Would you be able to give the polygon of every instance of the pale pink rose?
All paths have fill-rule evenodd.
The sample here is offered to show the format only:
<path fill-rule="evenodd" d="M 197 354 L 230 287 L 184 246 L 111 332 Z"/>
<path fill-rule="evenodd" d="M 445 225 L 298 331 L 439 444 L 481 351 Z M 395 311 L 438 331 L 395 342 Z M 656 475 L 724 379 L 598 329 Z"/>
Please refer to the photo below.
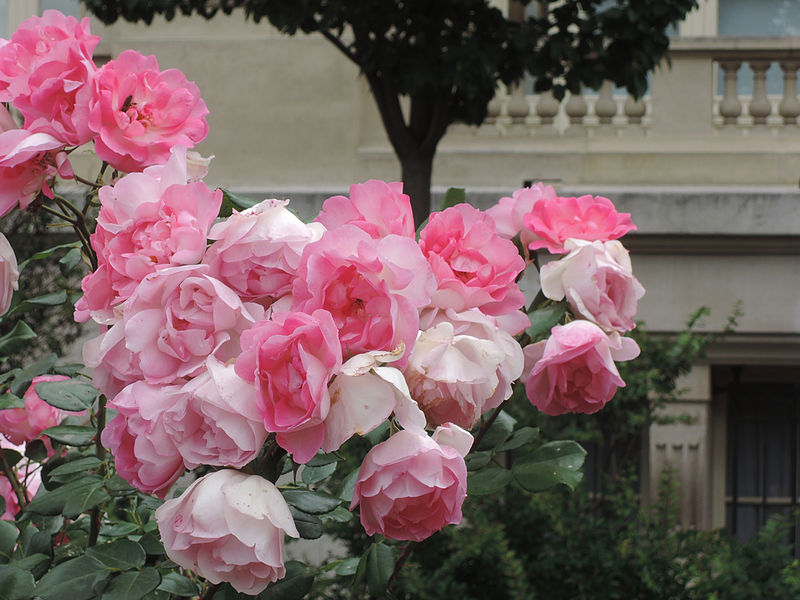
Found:
<path fill-rule="evenodd" d="M 632 222 L 629 213 L 618 213 L 612 202 L 607 197 L 584 195 L 579 197 L 570 197 L 542 198 L 536 201 L 531 212 L 524 215 L 524 224 L 538 239 L 529 244 L 530 250 L 545 248 L 552 253 L 565 253 L 564 243 L 569 237 L 590 241 L 606 241 L 619 238 L 637 228 Z"/>
<path fill-rule="evenodd" d="M 0 520 L 14 521 L 16 513 L 20 510 L 18 499 L 9 480 L 4 475 L 0 474 L 0 497 L 2 497 L 5 502 L 5 510 L 1 516 L 0 514 Z"/>
<path fill-rule="evenodd" d="M 193 469 L 201 465 L 228 466 L 241 468 L 256 457 L 264 443 L 268 434 L 259 415 L 254 386 L 236 375 L 232 364 L 226 366 L 210 356 L 206 363 L 207 370 L 186 384 L 171 397 L 164 418 L 165 426 L 188 469 Z"/>
<path fill-rule="evenodd" d="M 401 430 L 385 441 L 373 447 L 366 455 L 360 469 L 350 510 L 359 505 L 361 522 L 368 536 L 377 533 L 393 539 L 422 541 L 448 524 L 459 524 L 462 519 L 461 507 L 466 496 L 467 484 L 466 466 L 462 456 L 454 447 L 440 445 L 422 431 Z"/>
<path fill-rule="evenodd" d="M 209 237 L 215 241 L 207 250 L 203 262 L 211 267 L 210 274 L 227 284 L 246 300 L 258 300 L 265 305 L 291 292 L 292 285 L 304 246 L 322 236 L 322 226 L 310 227 L 301 221 L 286 208 L 288 201 L 266 200 L 240 213 L 235 212 L 225 220 L 212 226 Z"/>
<path fill-rule="evenodd" d="M 309 244 L 305 247 L 293 286 L 294 310 L 309 312 L 321 308 L 330 312 L 338 329 L 345 357 L 371 350 L 393 350 L 402 344 L 408 349 L 412 348 L 418 329 L 419 317 L 418 310 L 429 303 L 435 284 L 430 268 L 416 243 L 410 238 L 391 234 L 381 239 L 373 239 L 364 231 L 352 225 L 344 225 L 324 233 L 319 241 Z"/>
<path fill-rule="evenodd" d="M 208 128 L 205 118 L 208 111 L 196 85 L 188 81 L 182 72 L 173 68 L 161 72 L 154 56 L 144 56 L 133 50 L 127 50 L 103 66 L 96 75 L 94 92 L 89 110 L 89 127 L 95 134 L 95 148 L 97 155 L 115 168 L 127 172 L 139 171 L 148 166 L 160 164 L 169 159 L 171 146 L 193 147 L 207 136 Z"/>
<path fill-rule="evenodd" d="M 181 567 L 192 570 L 213 584 L 227 582 L 240 593 L 254 595 L 262 591 L 271 583 L 283 578 L 286 573 L 283 556 L 284 535 L 299 536 L 288 506 L 279 491 L 272 483 L 257 475 L 249 475 L 226 469 L 206 475 L 194 482 L 180 497 L 169 500 L 156 510 L 155 516 L 167 556 Z"/>
<path fill-rule="evenodd" d="M 535 203 L 541 199 L 556 199 L 557 195 L 553 187 L 540 182 L 529 187 L 516 190 L 511 197 L 502 197 L 497 204 L 484 211 L 494 220 L 498 235 L 507 239 L 512 239 L 519 233 L 521 244 L 525 247 L 538 238 L 525 227 L 524 218 L 527 213 L 531 212 Z"/>
<path fill-rule="evenodd" d="M 578 320 L 552 329 L 550 338 L 524 348 L 525 366 L 522 377 L 525 382 L 526 394 L 531 403 L 544 413 L 553 416 L 569 413 L 594 413 L 600 410 L 614 395 L 618 387 L 624 387 L 625 383 L 620 376 L 614 362 L 631 360 L 639 355 L 639 348 L 632 339 L 621 337 L 615 333 L 609 336 L 594 323 Z"/>
<path fill-rule="evenodd" d="M 170 408 L 172 400 L 181 392 L 178 386 L 158 386 L 139 381 L 126 387 L 109 402 L 107 406 L 119 412 L 104 428 L 101 437 L 102 444 L 114 455 L 116 472 L 138 490 L 164 498 L 170 487 L 184 471 L 184 463 L 172 437 L 165 426 L 164 413 Z"/>
<path fill-rule="evenodd" d="M 459 312 L 471 308 L 478 308 L 488 315 L 502 315 L 518 310 L 524 303 L 524 297 L 515 281 L 517 276 L 525 267 L 525 263 L 512 242 L 497 235 L 491 218 L 470 205 L 460 204 L 440 212 L 432 213 L 429 222 L 420 234 L 419 245 L 430 264 L 438 283 L 438 289 L 434 292 L 431 303 L 440 308 L 451 308 Z"/>
<path fill-rule="evenodd" d="M 415 237 L 415 231 L 412 210 L 409 197 L 402 193 L 403 187 L 402 182 L 387 183 L 379 180 L 370 180 L 364 183 L 350 186 L 350 197 L 342 196 L 334 196 L 326 199 L 316 220 L 330 230 L 348 223 L 361 228 L 374 238 L 379 238 L 392 234 L 410 237 Z"/>
<path fill-rule="evenodd" d="M 342 365 L 342 354 L 336 326 L 330 314 L 324 310 L 316 310 L 310 314 L 299 312 L 283 312 L 274 314 L 270 320 L 260 321 L 241 334 L 242 352 L 236 360 L 236 373 L 244 380 L 255 383 L 258 408 L 268 431 L 275 432 L 278 444 L 291 453 L 295 462 L 304 463 L 311 459 L 322 445 L 325 432 L 323 422 L 330 408 L 330 399 L 327 385 Z"/>
<path fill-rule="evenodd" d="M 52 199 L 53 195 L 50 184 L 57 174 L 65 178 L 72 178 L 73 174 L 71 166 L 63 149 L 64 144 L 47 133 L 33 133 L 25 129 L 11 129 L 0 132 L 0 216 L 5 215 L 17 205 L 24 210 L 41 192 Z"/>
<path fill-rule="evenodd" d="M 568 239 L 563 246 L 570 253 L 559 260 L 548 263 L 541 268 L 540 276 L 542 293 L 549 298 L 559 301 L 566 298 L 575 315 L 593 322 L 610 331 L 626 332 L 634 329 L 638 302 L 645 292 L 644 288 L 633 275 L 629 252 L 616 240 L 605 242 Z"/>
<path fill-rule="evenodd" d="M 435 426 L 450 422 L 470 430 L 485 412 L 498 406 L 512 394 L 512 383 L 521 375 L 524 360 L 521 348 L 515 339 L 475 308 L 461 313 L 450 310 L 440 314 L 425 330 L 420 332 L 404 372 L 411 394 L 425 414 L 429 425 Z"/>
<path fill-rule="evenodd" d="M 208 231 L 221 206 L 222 194 L 220 190 L 211 191 L 203 182 L 187 183 L 186 148 L 175 149 L 166 165 L 147 168 L 144 172 L 125 175 L 112 186 L 105 186 L 99 190 L 100 209 L 97 219 L 96 231 L 91 235 L 91 243 L 98 256 L 98 268 L 83 279 L 82 286 L 85 295 L 76 307 L 80 314 L 75 317 L 84 321 L 89 315 L 100 323 L 111 324 L 120 319 L 118 306 L 127 299 L 145 276 L 164 266 L 196 264 L 200 262 L 206 249 Z"/>
<path fill-rule="evenodd" d="M 45 429 L 58 425 L 66 413 L 50 405 L 40 398 L 36 392 L 35 385 L 41 382 L 60 381 L 68 379 L 68 377 L 57 375 L 41 375 L 34 378 L 23 396 L 25 407 L 0 410 L 0 432 L 11 442 L 18 445 L 38 438 Z"/>
<path fill-rule="evenodd" d="M 96 337 L 88 340 L 84 344 L 82 350 L 83 363 L 92 370 L 92 381 L 95 388 L 110 399 L 115 397 L 124 387 L 143 378 L 137 357 L 126 348 L 124 327 L 120 322 L 110 328 L 101 325 L 102 333 Z"/>
<path fill-rule="evenodd" d="M 203 370 L 206 359 L 212 355 L 224 362 L 239 355 L 239 334 L 263 316 L 263 308 L 253 303 L 243 304 L 235 292 L 217 280 L 207 275 L 207 265 L 188 266 L 163 268 L 145 277 L 125 304 L 122 320 L 111 328 L 123 328 L 124 347 L 132 356 L 131 361 L 149 384 L 169 384 L 180 378 L 197 375 Z"/>
<path fill-rule="evenodd" d="M 5 314 L 9 310 L 12 300 L 14 291 L 18 290 L 18 286 L 19 272 L 16 257 L 12 247 L 4 235 L 0 232 L 0 315 Z"/>
<path fill-rule="evenodd" d="M 31 131 L 49 133 L 63 144 L 79 145 L 89 141 L 92 135 L 87 123 L 88 105 L 92 91 L 90 84 L 97 71 L 91 56 L 100 38 L 90 34 L 88 17 L 80 21 L 54 10 L 48 10 L 40 17 L 34 16 L 23 22 L 5 45 L 0 48 L 0 101 L 12 102 L 25 116 L 25 128 Z"/>

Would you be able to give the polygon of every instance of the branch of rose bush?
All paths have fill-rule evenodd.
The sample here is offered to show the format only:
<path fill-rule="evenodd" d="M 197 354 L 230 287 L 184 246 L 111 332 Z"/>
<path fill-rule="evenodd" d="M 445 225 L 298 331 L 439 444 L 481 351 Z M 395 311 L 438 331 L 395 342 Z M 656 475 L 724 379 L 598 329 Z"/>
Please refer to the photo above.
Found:
<path fill-rule="evenodd" d="M 98 401 L 98 407 L 96 415 L 96 424 L 95 453 L 98 459 L 104 460 L 106 451 L 101 441 L 102 432 L 105 427 L 106 417 L 106 395 L 100 394 Z M 102 515 L 99 507 L 95 507 L 90 512 L 90 528 L 88 540 L 88 546 L 94 546 L 97 542 L 101 525 L 101 521 Z M 101 465 L 101 474 L 105 474 L 105 467 Z"/>
<path fill-rule="evenodd" d="M 18 501 L 20 507 L 24 507 L 29 502 L 15 472 L 9 465 L 4 454 L 0 452 L 0 466 L 2 467 L 3 473 L 10 483 Z"/>
<path fill-rule="evenodd" d="M 478 448 L 479 445 L 485 435 L 494 423 L 508 402 L 508 400 L 506 400 L 497 407 L 488 419 L 483 422 L 480 429 L 476 435 L 475 435 L 473 443 L 470 449 L 470 452 Z"/>
<path fill-rule="evenodd" d="M 387 583 L 387 589 L 391 592 L 392 585 L 396 579 L 403 567 L 418 543 L 410 540 L 405 546 L 400 556 L 395 563 L 394 569 Z"/>
<path fill-rule="evenodd" d="M 89 260 L 92 272 L 96 270 L 98 266 L 97 256 L 91 245 L 90 240 L 91 233 L 88 229 L 84 213 L 65 198 L 59 195 L 53 197 L 61 208 L 75 215 L 74 220 L 64 219 L 71 223 L 82 244 L 84 252 Z"/>

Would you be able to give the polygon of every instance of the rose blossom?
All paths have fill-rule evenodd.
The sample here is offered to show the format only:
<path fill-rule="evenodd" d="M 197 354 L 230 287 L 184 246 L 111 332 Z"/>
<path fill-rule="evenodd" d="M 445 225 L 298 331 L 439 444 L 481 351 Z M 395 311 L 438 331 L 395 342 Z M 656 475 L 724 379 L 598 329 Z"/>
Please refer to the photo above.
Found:
<path fill-rule="evenodd" d="M 170 487 L 184 471 L 184 464 L 172 437 L 165 427 L 164 413 L 169 409 L 181 389 L 177 386 L 155 386 L 140 380 L 126 387 L 108 403 L 108 408 L 117 410 L 118 414 L 102 429 L 101 442 L 114 455 L 116 472 L 137 489 L 164 498 Z"/>
<path fill-rule="evenodd" d="M 82 282 L 84 296 L 76 307 L 76 319 L 87 320 L 90 315 L 99 322 L 111 325 L 120 318 L 114 308 L 127 299 L 142 279 L 162 266 L 194 264 L 200 262 L 206 249 L 206 235 L 221 206 L 222 190 L 211 191 L 203 182 L 189 183 L 185 148 L 173 148 L 173 153 L 165 165 L 147 168 L 144 173 L 133 173 L 123 177 L 112 186 L 105 186 L 98 191 L 101 207 L 98 215 L 96 231 L 91 235 L 91 243 L 98 256 L 98 269 L 86 276 Z"/>
<path fill-rule="evenodd" d="M 522 350 L 513 337 L 495 325 L 492 319 L 475 309 L 459 313 L 451 310 L 439 314 L 419 335 L 404 372 L 411 394 L 425 413 L 429 424 L 436 425 L 451 422 L 470 430 L 484 413 L 498 406 L 512 394 L 511 383 L 521 375 L 523 364 Z"/>
<path fill-rule="evenodd" d="M 5 502 L 5 509 L 2 515 L 0 515 L 0 520 L 13 521 L 17 512 L 20 510 L 18 499 L 9 480 L 4 475 L 0 475 L 0 496 Z"/>
<path fill-rule="evenodd" d="M 196 481 L 179 497 L 167 501 L 155 511 L 155 516 L 167 556 L 181 567 L 195 571 L 213 584 L 228 582 L 240 593 L 254 595 L 264 590 L 268 584 L 284 577 L 286 573 L 283 558 L 284 535 L 300 537 L 287 505 L 278 489 L 272 483 L 257 475 L 248 475 L 231 470 L 221 470 L 206 475 Z"/>
<path fill-rule="evenodd" d="M 538 238 L 525 227 L 524 218 L 527 213 L 531 212 L 535 203 L 541 199 L 555 199 L 557 195 L 553 187 L 540 182 L 529 187 L 520 189 L 513 192 L 511 197 L 502 197 L 497 204 L 484 211 L 494 220 L 497 233 L 503 238 L 512 239 L 519 233 L 521 244 L 525 247 Z"/>
<path fill-rule="evenodd" d="M 323 229 L 320 225 L 308 226 L 301 221 L 286 208 L 288 201 L 266 200 L 240 213 L 235 212 L 225 220 L 212 227 L 209 237 L 216 241 L 208 249 L 202 261 L 211 266 L 211 275 L 221 280 L 237 292 L 245 300 L 263 299 L 266 304 L 289 293 L 304 246 L 320 237 Z"/>
<path fill-rule="evenodd" d="M 322 444 L 325 432 L 323 422 L 331 406 L 327 385 L 342 365 L 342 353 L 336 326 L 330 313 L 324 310 L 316 310 L 310 314 L 299 312 L 282 312 L 274 314 L 271 320 L 261 321 L 242 333 L 241 342 L 242 352 L 235 362 L 236 373 L 246 381 L 255 382 L 258 408 L 267 430 L 277 433 L 276 439 L 280 446 L 292 453 L 295 462 L 304 463 L 311 459 Z"/>
<path fill-rule="evenodd" d="M 462 522 L 461 506 L 466 496 L 467 478 L 465 462 L 460 452 L 454 448 L 439 444 L 422 431 L 401 430 L 370 450 L 363 460 L 355 487 L 351 510 L 360 504 L 360 521 L 368 535 L 379 533 L 387 537 L 400 540 L 422 541 L 446 525 Z"/>
<path fill-rule="evenodd" d="M 35 389 L 36 384 L 42 382 L 62 381 L 70 378 L 60 375 L 41 375 L 34 378 L 23 396 L 25 408 L 13 408 L 0 410 L 0 431 L 8 440 L 17 445 L 34 440 L 41 435 L 43 430 L 58 425 L 65 413 L 47 403 L 38 396 Z"/>
<path fill-rule="evenodd" d="M 171 147 L 179 145 L 191 147 L 206 138 L 208 127 L 205 118 L 208 111 L 197 86 L 176 69 L 160 70 L 155 56 L 144 56 L 133 50 L 127 50 L 101 67 L 95 79 L 95 88 L 89 110 L 89 127 L 95 134 L 95 149 L 98 157 L 106 161 L 115 168 L 127 172 L 139 171 L 150 165 L 161 164 L 169 158 Z"/>
<path fill-rule="evenodd" d="M 17 261 L 13 249 L 5 236 L 0 232 L 0 315 L 5 314 L 9 310 L 12 300 L 14 291 L 18 290 L 18 285 L 19 273 Z"/>
<path fill-rule="evenodd" d="M 618 213 L 611 200 L 600 196 L 583 195 L 579 197 L 570 197 L 542 198 L 536 201 L 531 212 L 524 215 L 524 225 L 540 239 L 530 243 L 529 248 L 533 250 L 545 247 L 550 253 L 561 253 L 565 251 L 563 243 L 569 238 L 573 238 L 591 241 L 606 241 L 619 238 L 637 227 L 632 223 L 629 213 Z"/>
<path fill-rule="evenodd" d="M 97 71 L 91 54 L 101 38 L 90 34 L 88 17 L 80 21 L 54 10 L 46 10 L 41 17 L 34 16 L 24 21 L 11 37 L 8 43 L 0 47 L 0 101 L 13 103 L 25 117 L 25 128 L 31 131 L 48 133 L 58 139 L 62 144 L 79 145 L 89 141 L 92 135 L 87 122 L 88 103 L 91 95 L 90 83 Z"/>
<path fill-rule="evenodd" d="M 322 209 L 315 220 L 330 230 L 345 224 L 353 224 L 367 232 L 370 236 L 377 239 L 392 234 L 415 238 L 415 231 L 412 210 L 409 197 L 402 193 L 403 187 L 402 182 L 387 183 L 379 180 L 370 180 L 364 183 L 350 186 L 350 197 L 342 196 L 332 196 L 323 203 Z"/>
<path fill-rule="evenodd" d="M 430 264 L 438 283 L 438 288 L 434 293 L 431 301 L 434 306 L 462 311 L 471 308 L 480 308 L 486 315 L 503 315 L 519 309 L 524 303 L 524 296 L 514 280 L 525 267 L 525 263 L 512 242 L 497 235 L 492 219 L 477 209 L 467 204 L 460 204 L 432 214 L 428 223 L 420 234 L 419 246 Z"/>
<path fill-rule="evenodd" d="M 600 410 L 614 395 L 618 387 L 625 386 L 613 361 L 633 360 L 639 353 L 639 348 L 632 339 L 621 337 L 615 333 L 608 337 L 596 324 L 578 319 L 563 326 L 554 326 L 549 339 L 524 347 L 525 367 L 521 378 L 525 380 L 526 394 L 531 403 L 544 413 L 554 416 L 566 413 L 594 413 Z"/>
<path fill-rule="evenodd" d="M 309 313 L 321 307 L 330 312 L 336 324 L 345 357 L 371 350 L 393 350 L 402 344 L 408 349 L 412 347 L 418 331 L 419 309 L 428 304 L 435 285 L 430 268 L 415 241 L 410 238 L 391 234 L 375 240 L 360 228 L 347 224 L 325 232 L 320 240 L 305 246 L 293 288 L 293 309 Z"/>
<path fill-rule="evenodd" d="M 569 254 L 559 260 L 550 262 L 542 266 L 540 276 L 542 292 L 546 297 L 559 301 L 566 297 L 575 314 L 594 322 L 607 330 L 614 330 L 622 333 L 632 330 L 635 326 L 634 320 L 637 310 L 638 301 L 645 293 L 644 288 L 633 275 L 629 252 L 616 240 L 605 242 L 592 242 L 570 239 L 563 244 Z"/>

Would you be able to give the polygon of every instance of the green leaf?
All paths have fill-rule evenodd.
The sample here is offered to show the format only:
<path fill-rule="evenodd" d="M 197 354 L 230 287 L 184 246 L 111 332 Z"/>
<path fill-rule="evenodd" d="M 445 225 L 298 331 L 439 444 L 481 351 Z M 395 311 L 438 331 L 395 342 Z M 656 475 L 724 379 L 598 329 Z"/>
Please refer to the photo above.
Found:
<path fill-rule="evenodd" d="M 226 188 L 218 188 L 222 191 L 223 195 L 222 203 L 219 215 L 221 217 L 227 217 L 231 215 L 233 210 L 245 210 L 259 203 L 260 201 L 235 194 Z"/>
<path fill-rule="evenodd" d="M 530 491 L 537 492 L 562 483 L 573 489 L 581 480 L 583 475 L 580 470 L 587 452 L 577 443 L 573 441 L 553 441 L 545 444 L 536 449 L 531 455 L 514 463 L 512 470 L 514 476 L 521 486 Z"/>
<path fill-rule="evenodd" d="M 60 425 L 46 429 L 42 433 L 53 440 L 60 443 L 73 446 L 86 446 L 92 444 L 96 434 L 95 427 L 68 425 Z"/>
<path fill-rule="evenodd" d="M 388 420 L 386 420 L 377 427 L 363 436 L 373 445 L 375 445 L 387 439 L 390 431 L 390 424 Z"/>
<path fill-rule="evenodd" d="M 19 560 L 14 560 L 11 565 L 33 574 L 34 579 L 38 579 L 47 572 L 50 562 L 50 557 L 41 553 L 36 553 Z"/>
<path fill-rule="evenodd" d="M 25 456 L 35 462 L 41 462 L 45 461 L 48 455 L 48 451 L 42 439 L 37 438 L 26 443 L 25 450 Z"/>
<path fill-rule="evenodd" d="M 104 563 L 89 555 L 83 555 L 76 558 L 63 562 L 44 575 L 36 587 L 35 594 L 43 600 L 89 600 L 95 597 L 95 586 L 105 580 L 109 573 Z"/>
<path fill-rule="evenodd" d="M 345 576 L 354 575 L 357 569 L 360 559 L 359 557 L 351 557 L 340 562 L 334 571 L 336 575 L 341 576 Z"/>
<path fill-rule="evenodd" d="M 353 517 L 353 513 L 343 506 L 339 506 L 332 511 L 322 516 L 323 521 L 332 521 L 341 523 L 350 521 Z"/>
<path fill-rule="evenodd" d="M 512 474 L 509 470 L 496 466 L 491 466 L 480 471 L 468 473 L 468 495 L 484 495 L 496 493 L 503 489 L 512 480 Z"/>
<path fill-rule="evenodd" d="M 0 568 L 0 600 L 26 600 L 32 596 L 34 592 L 34 580 L 32 574 L 16 566 L 8 565 L 2 565 Z"/>
<path fill-rule="evenodd" d="M 19 264 L 18 269 L 20 272 L 26 267 L 29 262 L 36 260 L 41 260 L 50 256 L 58 250 L 66 248 L 80 248 L 80 242 L 72 242 L 68 243 L 62 244 L 39 252 L 33 255 Z"/>
<path fill-rule="evenodd" d="M 538 439 L 540 429 L 531 427 L 524 427 L 514 431 L 508 439 L 493 450 L 496 452 L 504 452 L 517 449 L 530 443 Z"/>
<path fill-rule="evenodd" d="M 61 482 L 68 480 L 77 475 L 82 474 L 95 468 L 102 464 L 101 460 L 93 456 L 89 456 L 72 461 L 59 466 L 49 472 L 49 478 L 54 481 Z"/>
<path fill-rule="evenodd" d="M 14 314 L 31 310 L 40 306 L 54 306 L 63 304 L 67 302 L 67 294 L 65 290 L 58 290 L 60 291 L 50 293 L 37 297 L 24 300 L 14 307 L 8 314 Z"/>
<path fill-rule="evenodd" d="M 286 574 L 284 578 L 270 585 L 261 593 L 256 597 L 260 600 L 300 600 L 306 596 L 311 590 L 314 580 L 314 576 L 303 563 L 296 561 L 288 561 L 286 564 Z"/>
<path fill-rule="evenodd" d="M 395 563 L 393 553 L 390 547 L 382 543 L 372 545 L 367 557 L 366 564 L 366 575 L 368 591 L 371 595 L 380 597 L 385 595 L 388 582 L 394 570 Z"/>
<path fill-rule="evenodd" d="M 465 188 L 451 187 L 446 190 L 442 203 L 441 203 L 439 210 L 443 211 L 449 208 L 466 202 L 466 197 Z"/>
<path fill-rule="evenodd" d="M 143 548 L 148 555 L 161 555 L 165 553 L 164 547 L 159 538 L 157 533 L 152 532 L 144 535 L 137 541 Z M 125 525 L 124 523 L 120 523 L 119 526 Z"/>
<path fill-rule="evenodd" d="M 81 249 L 77 247 L 71 249 L 58 261 L 62 274 L 66 275 L 70 272 L 81 262 L 82 258 Z"/>
<path fill-rule="evenodd" d="M 37 393 L 42 400 L 55 407 L 67 411 L 82 411 L 90 408 L 99 393 L 91 384 L 74 380 L 61 380 L 63 381 L 45 382 L 37 383 L 35 387 Z"/>
<path fill-rule="evenodd" d="M 319 467 L 333 463 L 337 462 L 341 460 L 336 454 L 332 453 L 325 453 L 319 452 L 319 453 L 306 463 L 305 462 L 306 467 Z"/>
<path fill-rule="evenodd" d="M 18 530 L 12 522 L 0 520 L 0 563 L 4 564 L 9 562 L 19 534 Z"/>
<path fill-rule="evenodd" d="M 102 595 L 102 600 L 138 600 L 158 587 L 161 582 L 161 574 L 154 568 L 148 567 L 138 571 L 130 571 L 124 572 L 112 580 L 110 585 L 105 589 Z"/>
<path fill-rule="evenodd" d="M 162 576 L 161 582 L 157 589 L 164 592 L 177 596 L 188 597 L 199 595 L 200 589 L 198 585 L 190 579 L 176 572 L 168 572 Z"/>
<path fill-rule="evenodd" d="M 349 504 L 352 500 L 355 486 L 359 474 L 360 468 L 356 468 L 346 477 L 343 483 L 342 489 L 339 494 L 339 498 Z"/>
<path fill-rule="evenodd" d="M 112 538 L 126 536 L 139 530 L 139 526 L 135 523 L 123 522 L 121 523 L 116 523 L 112 525 L 105 525 L 100 528 L 100 536 L 110 537 Z"/>
<path fill-rule="evenodd" d="M 12 393 L 18 396 L 22 396 L 29 386 L 33 378 L 36 376 L 49 372 L 55 364 L 58 357 L 54 354 L 49 354 L 28 367 L 17 372 L 14 377 L 12 382 L 9 388 Z"/>
<path fill-rule="evenodd" d="M 111 542 L 94 546 L 87 549 L 86 554 L 98 559 L 110 569 L 119 570 L 126 570 L 143 566 L 146 559 L 146 555 L 144 549 L 137 543 L 128 539 L 122 539 Z"/>
<path fill-rule="evenodd" d="M 23 399 L 9 392 L 4 394 L 0 395 L 0 410 L 20 408 L 24 409 L 25 405 Z"/>
<path fill-rule="evenodd" d="M 531 326 L 525 331 L 532 341 L 537 341 L 545 337 L 549 336 L 551 329 L 558 324 L 567 311 L 566 303 L 562 302 L 560 303 L 552 304 L 536 310 L 528 314 L 531 324 Z"/>
<path fill-rule="evenodd" d="M 492 452 L 488 450 L 486 451 L 478 451 L 470 452 L 465 458 L 465 460 L 468 471 L 476 471 L 482 469 L 487 466 L 492 456 Z"/>
<path fill-rule="evenodd" d="M 338 462 L 332 462 L 321 466 L 305 466 L 302 472 L 301 478 L 303 482 L 309 485 L 315 484 L 325 479 L 334 473 L 337 467 Z"/>
<path fill-rule="evenodd" d="M 9 356 L 24 346 L 28 341 L 37 337 L 37 334 L 23 321 L 18 321 L 10 332 L 0 337 L 0 356 Z"/>
<path fill-rule="evenodd" d="M 50 534 L 39 530 L 31 525 L 23 527 L 18 540 L 18 547 L 22 556 L 30 556 L 36 554 L 52 555 L 51 538 Z"/>
<path fill-rule="evenodd" d="M 501 411 L 482 439 L 477 449 L 482 450 L 492 449 L 504 441 L 509 437 L 513 430 L 516 420 L 504 411 Z"/>
<path fill-rule="evenodd" d="M 115 496 L 132 494 L 138 491 L 130 485 L 130 484 L 115 473 L 113 476 L 106 480 L 106 488 L 108 492 Z"/>
<path fill-rule="evenodd" d="M 14 450 L 6 448 L 0 448 L 0 454 L 5 460 L 9 467 L 12 467 L 18 463 L 22 459 L 22 455 L 18 452 Z"/>
<path fill-rule="evenodd" d="M 56 515 L 61 513 L 68 518 L 74 518 L 81 513 L 110 498 L 108 494 L 103 487 L 104 482 L 102 477 L 90 474 L 71 481 L 53 490 L 37 494 L 25 508 L 27 512 L 46 515 Z"/>
<path fill-rule="evenodd" d="M 299 489 L 280 490 L 281 491 L 287 503 L 304 512 L 313 515 L 318 515 L 327 513 L 333 510 L 341 504 L 342 500 L 324 493 Z"/>
<path fill-rule="evenodd" d="M 290 511 L 301 538 L 311 540 L 320 538 L 323 533 L 323 525 L 321 520 L 317 517 L 299 510 L 290 505 Z"/>

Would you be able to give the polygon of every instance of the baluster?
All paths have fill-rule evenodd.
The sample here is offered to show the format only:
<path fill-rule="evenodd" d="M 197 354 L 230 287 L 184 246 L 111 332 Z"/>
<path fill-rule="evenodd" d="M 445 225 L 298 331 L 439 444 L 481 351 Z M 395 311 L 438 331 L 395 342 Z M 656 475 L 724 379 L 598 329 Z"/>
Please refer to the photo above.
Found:
<path fill-rule="evenodd" d="M 613 86 L 611 81 L 604 81 L 599 91 L 597 100 L 595 104 L 595 113 L 598 118 L 601 125 L 606 124 L 611 124 L 614 117 L 617 111 L 617 105 L 613 95 Z"/>
<path fill-rule="evenodd" d="M 487 106 L 487 117 L 486 122 L 492 124 L 496 123 L 497 119 L 502 111 L 503 101 L 500 90 L 497 90 L 494 96 Z"/>
<path fill-rule="evenodd" d="M 642 118 L 645 114 L 646 110 L 646 106 L 642 98 L 636 99 L 629 95 L 624 105 L 624 111 L 629 124 L 635 124 L 640 125 L 642 122 Z"/>
<path fill-rule="evenodd" d="M 753 73 L 753 95 L 748 107 L 748 112 L 753 118 L 755 124 L 766 124 L 766 120 L 771 111 L 771 105 L 767 97 L 766 88 L 766 72 L 770 65 L 770 61 L 750 61 L 750 67 Z"/>
<path fill-rule="evenodd" d="M 539 118 L 542 125 L 546 125 L 553 126 L 555 116 L 557 115 L 559 107 L 559 103 L 554 97 L 551 90 L 539 94 L 536 106 L 536 114 Z"/>
<path fill-rule="evenodd" d="M 724 93 L 723 98 L 719 106 L 719 110 L 725 124 L 735 124 L 742 111 L 742 105 L 738 97 L 737 86 L 737 74 L 741 65 L 741 61 L 719 61 L 720 68 L 723 70 L 724 84 Z"/>
<path fill-rule="evenodd" d="M 569 118 L 570 124 L 570 130 L 580 133 L 582 131 L 579 129 L 583 124 L 583 120 L 588 111 L 588 107 L 581 90 L 578 94 L 571 94 L 565 106 L 565 112 Z"/>
<path fill-rule="evenodd" d="M 530 108 L 526 99 L 523 86 L 516 82 L 512 87 L 509 101 L 507 107 L 508 115 L 512 118 L 512 123 L 517 124 L 524 123 L 526 118 L 529 114 Z"/>
<path fill-rule="evenodd" d="M 780 67 L 783 73 L 783 96 L 779 108 L 780 115 L 782 116 L 785 124 L 796 124 L 798 115 L 800 117 L 800 102 L 798 102 L 797 89 L 797 71 L 800 66 L 800 62 L 792 61 L 780 62 Z"/>

